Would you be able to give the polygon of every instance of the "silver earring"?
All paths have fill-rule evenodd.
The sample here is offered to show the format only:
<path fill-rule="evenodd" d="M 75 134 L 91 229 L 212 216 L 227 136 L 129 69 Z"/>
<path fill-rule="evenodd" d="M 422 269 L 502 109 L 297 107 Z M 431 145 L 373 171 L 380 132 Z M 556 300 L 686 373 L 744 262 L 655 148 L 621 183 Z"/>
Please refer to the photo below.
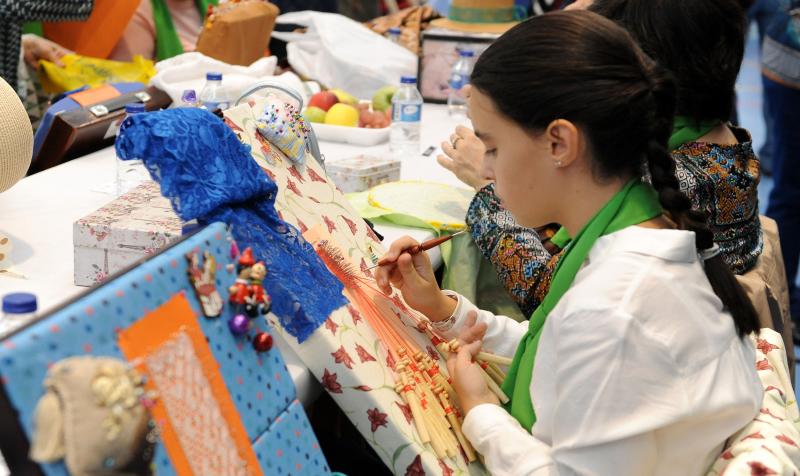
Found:
<path fill-rule="evenodd" d="M 562 162 L 561 160 L 557 160 L 556 162 L 555 160 L 555 165 L 560 168 L 562 166 Z"/>

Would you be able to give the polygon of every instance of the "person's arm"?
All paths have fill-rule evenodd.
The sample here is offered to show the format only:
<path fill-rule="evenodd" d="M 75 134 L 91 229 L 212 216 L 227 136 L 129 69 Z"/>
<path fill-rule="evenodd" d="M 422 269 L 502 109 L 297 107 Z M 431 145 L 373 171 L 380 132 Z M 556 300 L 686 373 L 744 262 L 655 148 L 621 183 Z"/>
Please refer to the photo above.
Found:
<path fill-rule="evenodd" d="M 155 59 L 156 37 L 155 24 L 154 24 L 152 8 L 148 0 L 142 2 L 130 20 L 122 36 L 110 54 L 108 59 L 119 61 L 131 61 L 135 55 L 140 55 L 147 59 Z"/>
<path fill-rule="evenodd" d="M 560 255 L 551 255 L 536 230 L 520 226 L 503 206 L 495 193 L 494 184 L 492 183 L 479 190 L 470 204 L 466 218 L 466 222 L 474 242 L 481 252 L 492 264 L 504 287 L 526 316 L 531 315 L 533 311 L 540 303 L 549 288 L 551 276 Z"/>
<path fill-rule="evenodd" d="M 465 435 L 485 458 L 487 469 L 495 476 L 598 474 L 624 476 L 648 474 L 656 455 L 655 431 L 685 418 L 685 387 L 666 347 L 634 328 L 638 325 L 627 315 L 610 310 L 606 311 L 586 311 L 559 318 L 559 327 L 543 338 L 557 336 L 554 354 L 547 360 L 554 363 L 549 379 L 555 382 L 556 393 L 552 415 L 548 415 L 548 424 L 552 426 L 552 441 L 547 444 L 523 429 L 515 419 L 500 406 L 489 404 L 476 405 L 466 416 L 463 427 Z M 539 378 L 545 373 L 537 367 Z"/>
<path fill-rule="evenodd" d="M 94 4 L 94 0 L 0 0 L 0 14 L 3 18 L 10 19 L 20 22 L 35 21 L 74 21 L 85 20 L 91 14 Z"/>

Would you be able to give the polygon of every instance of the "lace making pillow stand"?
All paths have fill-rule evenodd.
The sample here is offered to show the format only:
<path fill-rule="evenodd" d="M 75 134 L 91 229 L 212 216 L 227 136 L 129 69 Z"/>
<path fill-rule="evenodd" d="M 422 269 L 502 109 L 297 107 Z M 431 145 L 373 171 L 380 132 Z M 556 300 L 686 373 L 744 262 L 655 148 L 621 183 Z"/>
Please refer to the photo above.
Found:
<path fill-rule="evenodd" d="M 393 390 L 394 375 L 381 342 L 353 305 L 332 313 L 324 325 L 303 344 L 289 343 L 394 474 L 419 475 L 486 474 L 480 464 L 468 465 L 460 454 L 457 458 L 439 460 L 429 446 L 423 444 L 414 428 L 409 409 Z M 265 110 L 284 105 L 271 98 L 261 98 L 225 111 L 225 122 L 243 143 L 250 146 L 253 159 L 278 186 L 274 204 L 281 218 L 302 232 L 319 225 L 324 227 L 365 277 L 372 276 L 368 269 L 384 251 L 382 245 L 332 182 L 317 161 L 308 156 L 304 164 L 295 163 L 277 146 L 265 139 L 258 131 L 259 123 Z M 412 331 L 419 344 L 444 368 L 444 363 L 425 335 Z M 393 311 L 402 314 L 404 305 L 401 300 L 389 304 Z"/>

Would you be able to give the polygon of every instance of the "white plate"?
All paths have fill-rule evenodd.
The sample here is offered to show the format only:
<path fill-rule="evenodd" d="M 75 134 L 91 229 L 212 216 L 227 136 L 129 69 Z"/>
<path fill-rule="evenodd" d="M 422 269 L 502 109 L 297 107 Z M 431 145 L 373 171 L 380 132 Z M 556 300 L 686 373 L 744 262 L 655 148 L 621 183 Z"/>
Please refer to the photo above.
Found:
<path fill-rule="evenodd" d="M 318 140 L 344 143 L 362 146 L 373 146 L 388 142 L 390 133 L 390 127 L 375 129 L 330 125 L 319 123 L 311 123 Z"/>

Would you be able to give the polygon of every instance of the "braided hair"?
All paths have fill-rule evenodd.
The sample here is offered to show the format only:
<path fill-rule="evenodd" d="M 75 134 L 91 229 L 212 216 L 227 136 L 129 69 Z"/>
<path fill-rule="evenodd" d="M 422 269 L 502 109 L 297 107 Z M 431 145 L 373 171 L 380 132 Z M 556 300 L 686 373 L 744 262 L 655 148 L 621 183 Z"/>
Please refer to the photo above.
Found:
<path fill-rule="evenodd" d="M 513 28 L 493 43 L 480 57 L 473 70 L 471 84 L 490 98 L 501 113 L 531 133 L 540 133 L 555 119 L 566 119 L 581 127 L 590 147 L 593 171 L 598 179 L 642 177 L 649 178 L 665 211 L 678 227 L 695 233 L 697 249 L 701 251 L 714 249 L 713 235 L 703 213 L 692 209 L 690 199 L 680 191 L 673 160 L 666 149 L 676 107 L 676 87 L 671 75 L 644 54 L 626 31 L 611 21 L 592 12 L 576 10 L 552 13 L 533 18 Z M 720 255 L 705 260 L 705 272 L 714 291 L 731 314 L 738 334 L 742 336 L 758 330 L 759 324 L 754 308 Z"/>

